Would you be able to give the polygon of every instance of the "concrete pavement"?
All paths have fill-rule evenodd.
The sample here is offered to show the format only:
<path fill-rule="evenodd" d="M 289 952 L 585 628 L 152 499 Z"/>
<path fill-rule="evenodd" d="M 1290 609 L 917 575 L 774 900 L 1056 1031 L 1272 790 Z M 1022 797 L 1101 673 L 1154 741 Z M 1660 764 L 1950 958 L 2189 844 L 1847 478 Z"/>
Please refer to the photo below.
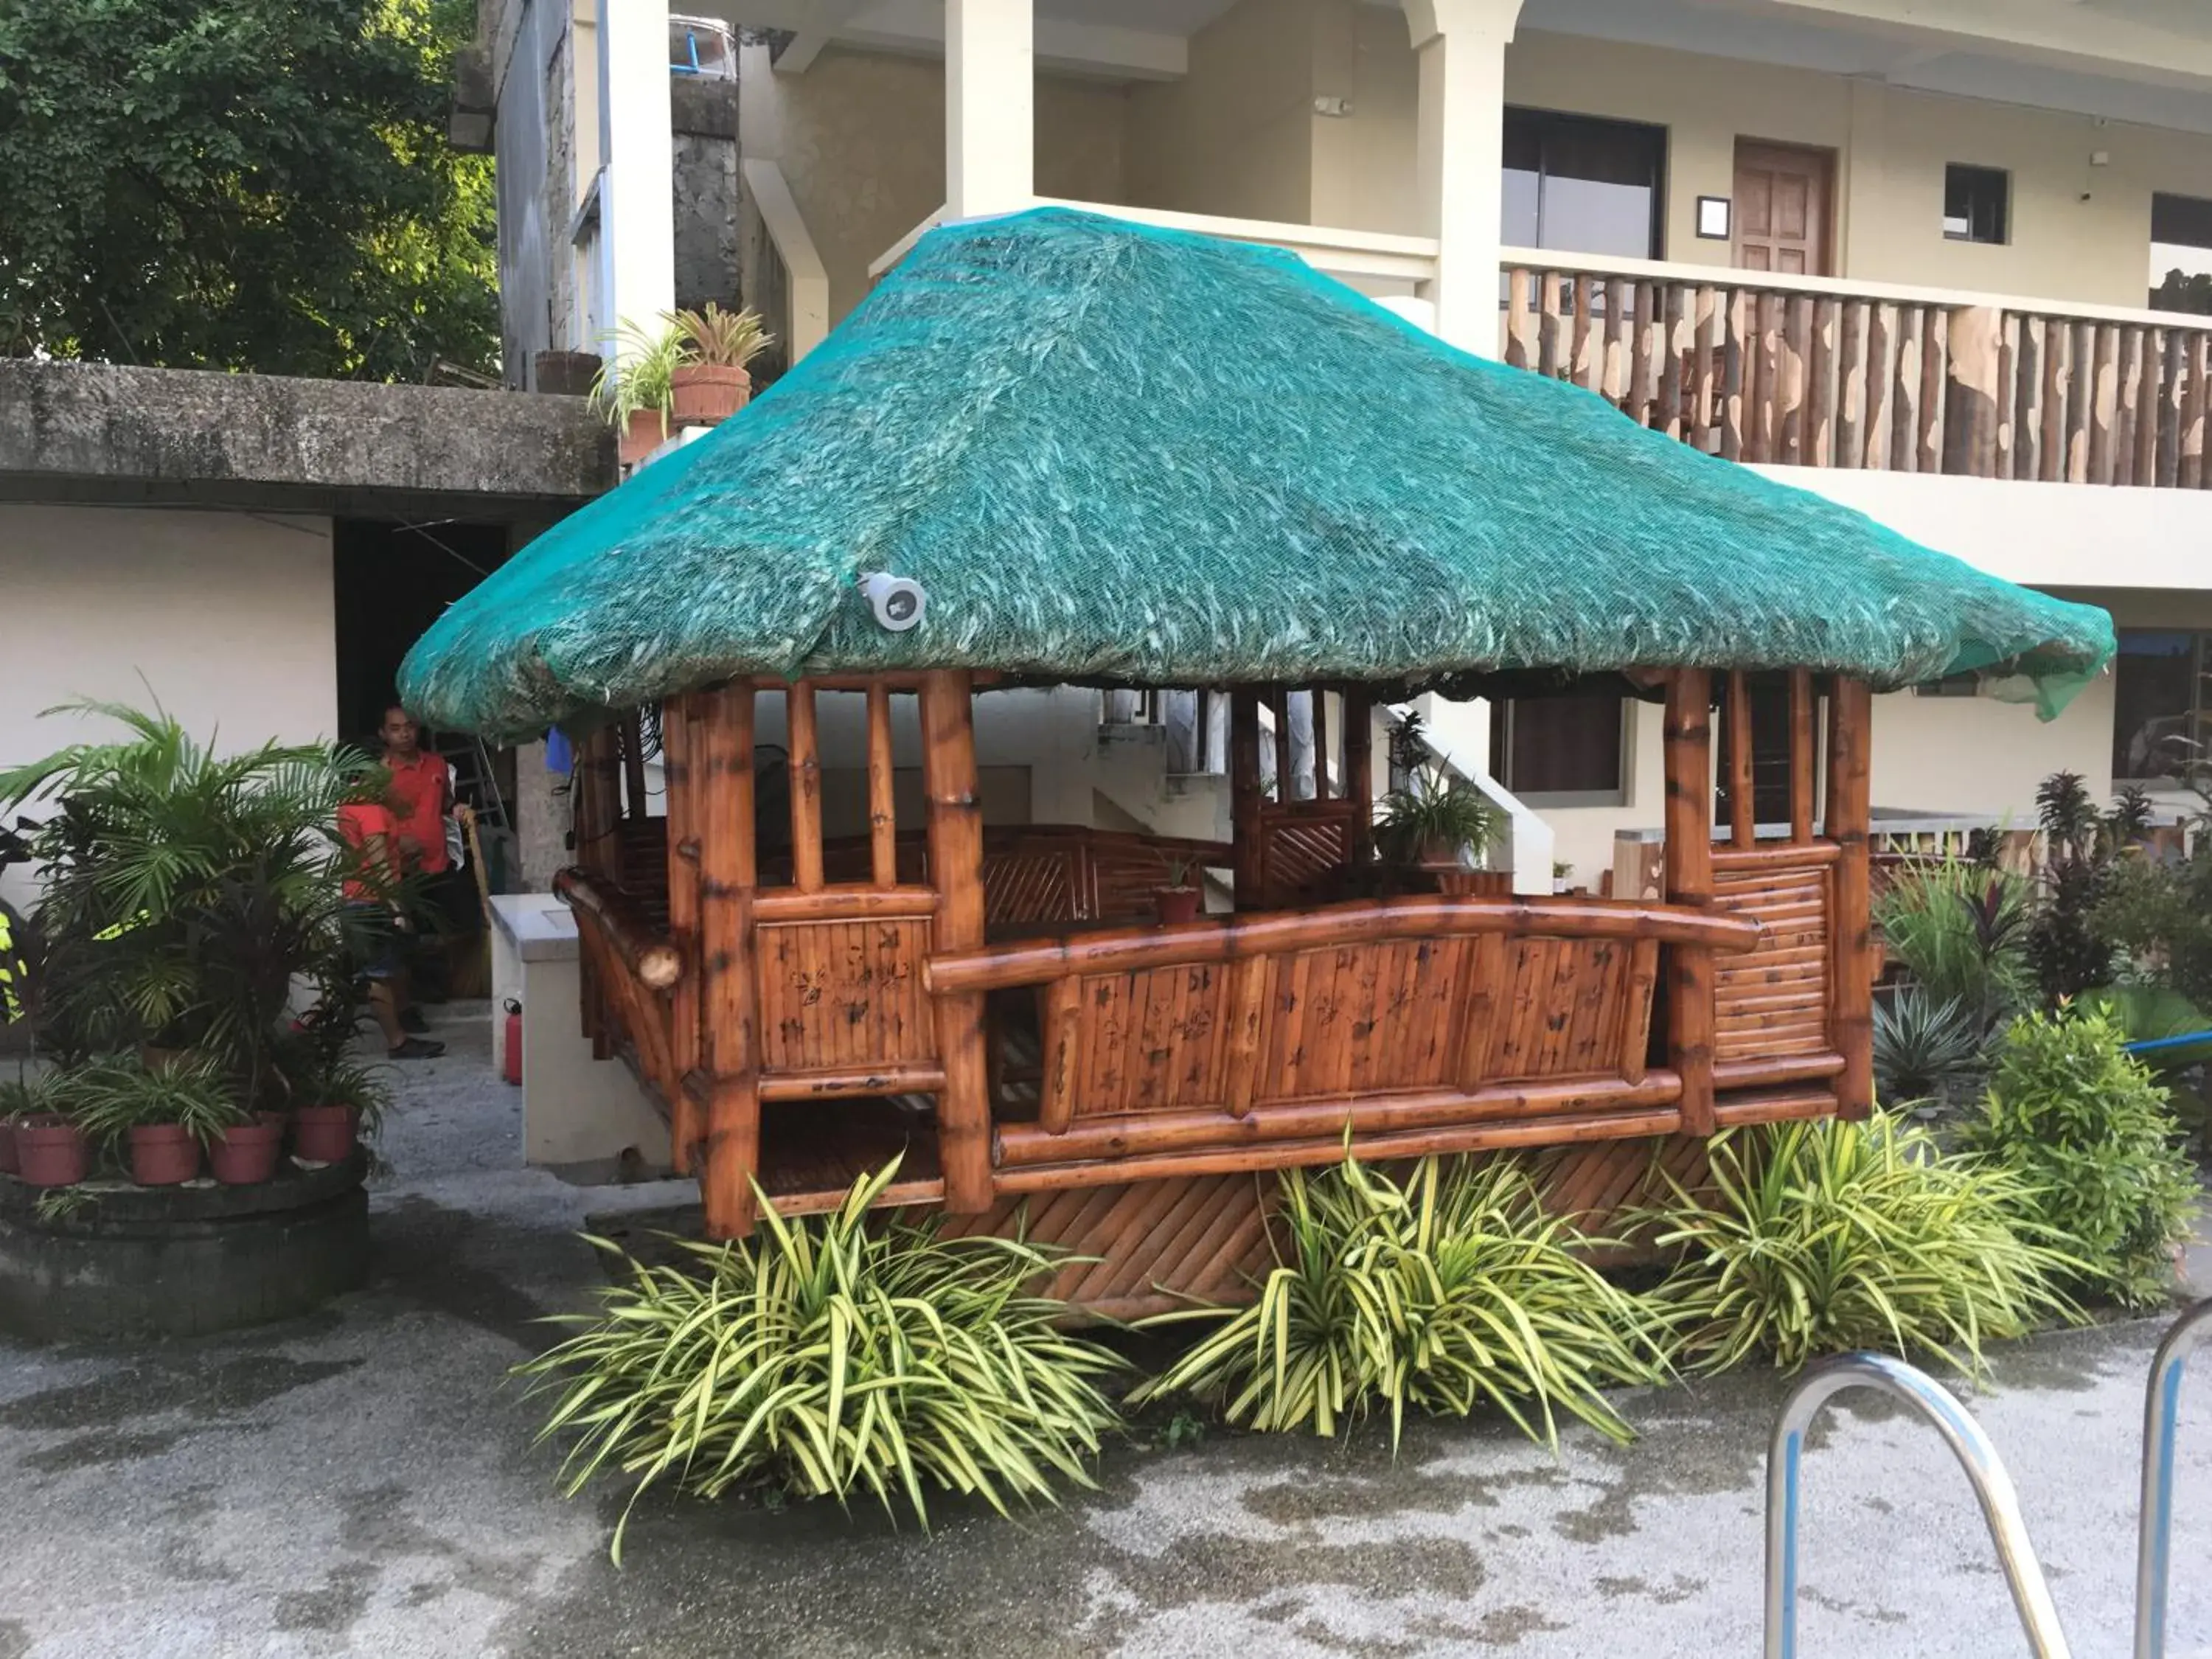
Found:
<path fill-rule="evenodd" d="M 1558 1459 L 1489 1422 L 1413 1425 L 1396 1459 L 1378 1431 L 1334 1443 L 1212 1435 L 1194 1448 L 1132 1443 L 1109 1455 L 1100 1492 L 1010 1522 L 948 1503 L 932 1535 L 830 1508 L 651 1502 L 641 1507 L 619 1571 L 605 1550 L 621 1494 L 563 1504 L 506 1368 L 545 1340 L 534 1318 L 580 1303 L 598 1270 L 573 1234 L 586 1211 L 668 1202 L 670 1188 L 578 1189 L 518 1167 L 519 1099 L 489 1077 L 487 1017 L 468 1009 L 441 1021 L 453 1056 L 410 1072 L 386 1134 L 393 1174 L 374 1193 L 379 1258 L 373 1287 L 312 1318 L 240 1336 L 118 1353 L 0 1349 L 0 1659 L 168 1655 L 621 1656 L 1021 1656 L 1344 1655 L 1714 1656 L 1758 1651 L 1763 1447 L 1782 1382 L 1762 1373 L 1626 1397 L 1641 1442 L 1622 1449 L 1577 1431 Z M 2024 1649 L 1964 1480 L 1926 1432 L 1865 1397 L 1841 1402 L 1808 1452 L 1803 1651 L 1816 1655 L 2015 1655 Z M 1973 1403 L 2010 1463 L 2078 1656 L 2127 1651 L 2141 1391 L 2157 1324 L 2059 1334 L 2000 1351 L 1994 1391 Z M 2212 1655 L 2212 1357 L 2185 1405 L 2172 1652 Z"/>

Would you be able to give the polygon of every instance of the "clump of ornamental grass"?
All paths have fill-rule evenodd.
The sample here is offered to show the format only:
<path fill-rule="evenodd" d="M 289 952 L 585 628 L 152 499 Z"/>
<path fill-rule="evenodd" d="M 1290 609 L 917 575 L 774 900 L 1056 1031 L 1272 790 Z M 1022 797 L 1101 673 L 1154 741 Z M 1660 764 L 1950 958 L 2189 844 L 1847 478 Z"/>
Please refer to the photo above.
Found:
<path fill-rule="evenodd" d="M 834 1214 L 786 1219 L 762 1196 L 759 1223 L 749 1237 L 717 1245 L 677 1240 L 678 1264 L 647 1267 L 596 1238 L 622 1267 L 595 1314 L 562 1316 L 574 1334 L 516 1370 L 553 1402 L 541 1436 L 570 1440 L 561 1485 L 571 1497 L 603 1474 L 629 1480 L 633 1490 L 611 1548 L 619 1565 L 623 1531 L 639 1496 L 662 1483 L 708 1499 L 747 1487 L 847 1503 L 858 1493 L 927 1522 L 929 1493 L 974 1494 L 1003 1514 L 1012 1502 L 1054 1502 L 1057 1482 L 1093 1486 L 1089 1466 L 1121 1415 L 1099 1386 L 1125 1363 L 1098 1342 L 1056 1328 L 1066 1304 L 1024 1288 L 1048 1278 L 1066 1258 L 1027 1242 L 988 1237 L 944 1237 L 939 1220 L 871 1219 L 868 1207 L 895 1176 L 896 1162 L 855 1185 Z"/>
<path fill-rule="evenodd" d="M 1288 1246 L 1248 1308 L 1185 1310 L 1147 1322 L 1156 1326 L 1196 1320 L 1215 1326 L 1164 1373 L 1132 1395 L 1132 1402 L 1183 1394 L 1212 1403 L 1231 1424 L 1261 1431 L 1308 1430 L 1327 1436 L 1377 1409 L 1389 1413 L 1395 1445 L 1407 1410 L 1462 1417 L 1486 1405 L 1501 1412 L 1531 1437 L 1555 1446 L 1562 1413 L 1620 1442 L 1632 1434 L 1601 1390 L 1611 1384 L 1662 1381 L 1665 1369 L 1642 1304 L 1592 1269 L 1580 1253 L 1595 1242 L 1543 1209 L 1535 1180 L 1514 1158 L 1421 1159 L 1401 1183 L 1348 1156 L 1341 1165 L 1311 1176 L 1295 1169 L 1284 1175 L 1276 1229 Z"/>
<path fill-rule="evenodd" d="M 1873 1348 L 1978 1373 L 1986 1341 L 2015 1336 L 2075 1311 L 2060 1288 L 2075 1266 L 2058 1242 L 2025 1219 L 2031 1192 L 2013 1171 L 1985 1159 L 1944 1155 L 1925 1133 L 1879 1112 L 1868 1121 L 1798 1122 L 1727 1133 L 1711 1142 L 1710 1185 L 1693 1192 L 1669 1176 L 1673 1203 L 1648 1215 L 1656 1247 L 1676 1254 L 1675 1267 L 1653 1297 L 1671 1316 L 1678 1362 L 1711 1372 L 1757 1358 L 1791 1371 L 1825 1354 Z"/>

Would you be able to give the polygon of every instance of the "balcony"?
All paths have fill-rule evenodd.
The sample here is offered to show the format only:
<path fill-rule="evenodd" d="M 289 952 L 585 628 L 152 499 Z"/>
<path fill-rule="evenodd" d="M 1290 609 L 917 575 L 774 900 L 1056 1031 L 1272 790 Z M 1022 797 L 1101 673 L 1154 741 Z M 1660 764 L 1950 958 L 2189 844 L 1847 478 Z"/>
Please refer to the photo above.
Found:
<path fill-rule="evenodd" d="M 2170 489 L 2206 488 L 2205 427 L 2212 363 L 2212 319 L 1948 290 L 1505 249 L 1499 351 L 1507 362 L 1583 386 L 1643 424 L 1728 459 L 1759 464 Z"/>

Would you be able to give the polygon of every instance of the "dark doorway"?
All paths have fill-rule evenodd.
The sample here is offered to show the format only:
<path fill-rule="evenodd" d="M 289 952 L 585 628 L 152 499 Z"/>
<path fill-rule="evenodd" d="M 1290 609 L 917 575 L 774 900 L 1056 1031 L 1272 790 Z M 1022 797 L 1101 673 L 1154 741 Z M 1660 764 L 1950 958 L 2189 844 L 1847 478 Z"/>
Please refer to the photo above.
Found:
<path fill-rule="evenodd" d="M 335 630 L 339 730 L 343 739 L 359 743 L 371 738 L 394 691 L 397 670 L 408 648 L 451 603 L 465 593 L 507 556 L 507 532 L 498 525 L 447 523 L 420 526 L 381 521 L 339 519 L 333 525 Z"/>

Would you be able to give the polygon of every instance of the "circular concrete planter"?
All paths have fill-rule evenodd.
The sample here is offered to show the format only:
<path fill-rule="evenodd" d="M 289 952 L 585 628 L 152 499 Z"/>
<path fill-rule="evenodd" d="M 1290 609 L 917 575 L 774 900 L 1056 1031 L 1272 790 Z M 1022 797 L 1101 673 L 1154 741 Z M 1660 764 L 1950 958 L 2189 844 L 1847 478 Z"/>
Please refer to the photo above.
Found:
<path fill-rule="evenodd" d="M 101 1181 L 80 1188 L 88 1200 L 46 1220 L 36 1212 L 37 1188 L 0 1176 L 0 1335 L 30 1340 L 104 1341 L 208 1334 L 297 1315 L 365 1282 L 368 1257 L 364 1154 L 325 1169 L 281 1170 L 275 1179 L 246 1187 L 209 1184 L 147 1188 Z"/>

